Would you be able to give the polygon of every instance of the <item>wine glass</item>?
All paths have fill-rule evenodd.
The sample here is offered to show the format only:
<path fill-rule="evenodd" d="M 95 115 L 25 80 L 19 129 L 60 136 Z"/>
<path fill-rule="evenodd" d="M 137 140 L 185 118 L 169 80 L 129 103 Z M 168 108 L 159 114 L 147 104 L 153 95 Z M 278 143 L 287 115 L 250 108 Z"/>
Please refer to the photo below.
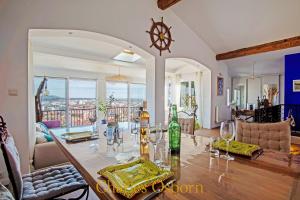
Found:
<path fill-rule="evenodd" d="M 233 122 L 227 121 L 229 122 L 223 122 L 221 123 L 220 134 L 221 138 L 226 141 L 226 155 L 219 156 L 222 158 L 228 160 L 234 160 L 234 157 L 230 156 L 228 152 L 230 143 L 234 138 L 236 134 L 236 130 L 235 127 L 234 122 Z"/>
<path fill-rule="evenodd" d="M 96 124 L 97 118 L 96 114 L 93 114 L 88 117 L 90 118 L 88 118 L 92 126 L 93 132 L 93 134 L 95 134 L 97 130 L 96 129 Z"/>
<path fill-rule="evenodd" d="M 162 127 L 161 123 L 160 123 L 156 125 L 155 124 L 154 129 L 151 129 L 149 125 L 147 133 L 148 135 L 148 139 L 151 144 L 152 142 L 152 144 L 154 148 L 154 162 L 158 164 L 160 162 L 156 160 L 157 149 L 157 145 L 160 141 L 162 138 Z"/>
<path fill-rule="evenodd" d="M 97 149 L 98 147 L 98 145 L 96 141 L 95 141 L 98 135 L 97 127 L 96 122 L 97 122 L 97 118 L 96 113 L 92 114 L 91 114 L 88 119 L 92 126 L 92 137 L 93 141 L 90 145 L 91 148 L 93 148 Z"/>
<path fill-rule="evenodd" d="M 117 148 L 118 152 L 121 151 L 123 152 L 124 148 L 123 150 L 124 146 L 123 143 L 124 129 L 122 128 L 118 128 L 116 134 L 116 138 Z"/>

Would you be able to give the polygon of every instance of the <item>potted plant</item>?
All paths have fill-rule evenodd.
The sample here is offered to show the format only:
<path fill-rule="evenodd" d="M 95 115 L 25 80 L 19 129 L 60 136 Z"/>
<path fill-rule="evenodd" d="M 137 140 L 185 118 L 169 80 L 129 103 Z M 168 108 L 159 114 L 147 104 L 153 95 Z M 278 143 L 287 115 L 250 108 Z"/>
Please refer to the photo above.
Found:
<path fill-rule="evenodd" d="M 103 112 L 104 117 L 101 121 L 101 124 L 106 124 L 107 123 L 106 119 L 107 115 L 107 103 L 105 101 L 101 101 L 100 100 L 98 109 L 102 114 Z"/>

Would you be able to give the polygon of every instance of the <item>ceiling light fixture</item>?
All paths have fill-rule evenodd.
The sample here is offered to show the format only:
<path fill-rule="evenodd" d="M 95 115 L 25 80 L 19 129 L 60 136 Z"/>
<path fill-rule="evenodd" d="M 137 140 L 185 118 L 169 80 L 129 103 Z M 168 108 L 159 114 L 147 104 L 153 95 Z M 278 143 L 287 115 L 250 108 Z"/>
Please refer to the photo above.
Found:
<path fill-rule="evenodd" d="M 134 53 L 132 50 L 124 49 L 121 53 L 114 57 L 113 59 L 118 61 L 127 62 L 133 63 L 135 62 L 141 58 L 141 56 L 138 56 L 140 55 Z"/>
<path fill-rule="evenodd" d="M 120 74 L 120 65 L 118 68 L 118 75 L 107 76 L 106 79 L 106 81 L 121 82 L 128 82 L 129 80 L 130 79 L 126 76 Z"/>
<path fill-rule="evenodd" d="M 255 76 L 255 71 L 254 73 L 255 69 L 254 66 L 255 68 L 255 62 L 253 63 L 252 74 L 251 79 L 255 80 L 253 79 L 257 78 Z"/>

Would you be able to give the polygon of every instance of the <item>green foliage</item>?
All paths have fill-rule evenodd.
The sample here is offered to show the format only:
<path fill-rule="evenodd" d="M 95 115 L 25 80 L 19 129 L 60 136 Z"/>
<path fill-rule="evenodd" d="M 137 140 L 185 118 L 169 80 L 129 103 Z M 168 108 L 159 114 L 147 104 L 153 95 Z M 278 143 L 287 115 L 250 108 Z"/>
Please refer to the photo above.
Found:
<path fill-rule="evenodd" d="M 108 99 L 108 104 L 110 107 L 115 100 L 116 102 L 116 98 L 112 95 L 114 94 L 111 94 Z"/>
<path fill-rule="evenodd" d="M 195 130 L 198 130 L 202 128 L 202 126 L 199 121 L 195 119 Z"/>
<path fill-rule="evenodd" d="M 185 95 L 183 98 L 183 104 L 184 110 L 188 110 L 190 108 L 195 108 L 197 106 L 196 102 L 196 98 L 195 96 Z"/>
<path fill-rule="evenodd" d="M 106 118 L 107 115 L 107 103 L 103 101 L 100 101 L 99 104 L 98 110 L 103 113 Z"/>

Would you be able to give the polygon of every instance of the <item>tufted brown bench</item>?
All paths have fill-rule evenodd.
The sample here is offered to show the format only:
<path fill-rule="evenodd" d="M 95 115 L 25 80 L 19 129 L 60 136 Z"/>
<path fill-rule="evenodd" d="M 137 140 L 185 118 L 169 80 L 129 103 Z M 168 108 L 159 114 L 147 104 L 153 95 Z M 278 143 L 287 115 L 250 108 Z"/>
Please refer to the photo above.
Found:
<path fill-rule="evenodd" d="M 259 145 L 261 147 L 265 149 L 270 149 L 279 151 L 284 152 L 290 152 L 291 138 L 291 133 L 290 122 L 286 121 L 275 123 L 252 123 L 242 122 L 241 120 L 237 120 L 237 133 L 236 140 L 241 142 Z"/>

